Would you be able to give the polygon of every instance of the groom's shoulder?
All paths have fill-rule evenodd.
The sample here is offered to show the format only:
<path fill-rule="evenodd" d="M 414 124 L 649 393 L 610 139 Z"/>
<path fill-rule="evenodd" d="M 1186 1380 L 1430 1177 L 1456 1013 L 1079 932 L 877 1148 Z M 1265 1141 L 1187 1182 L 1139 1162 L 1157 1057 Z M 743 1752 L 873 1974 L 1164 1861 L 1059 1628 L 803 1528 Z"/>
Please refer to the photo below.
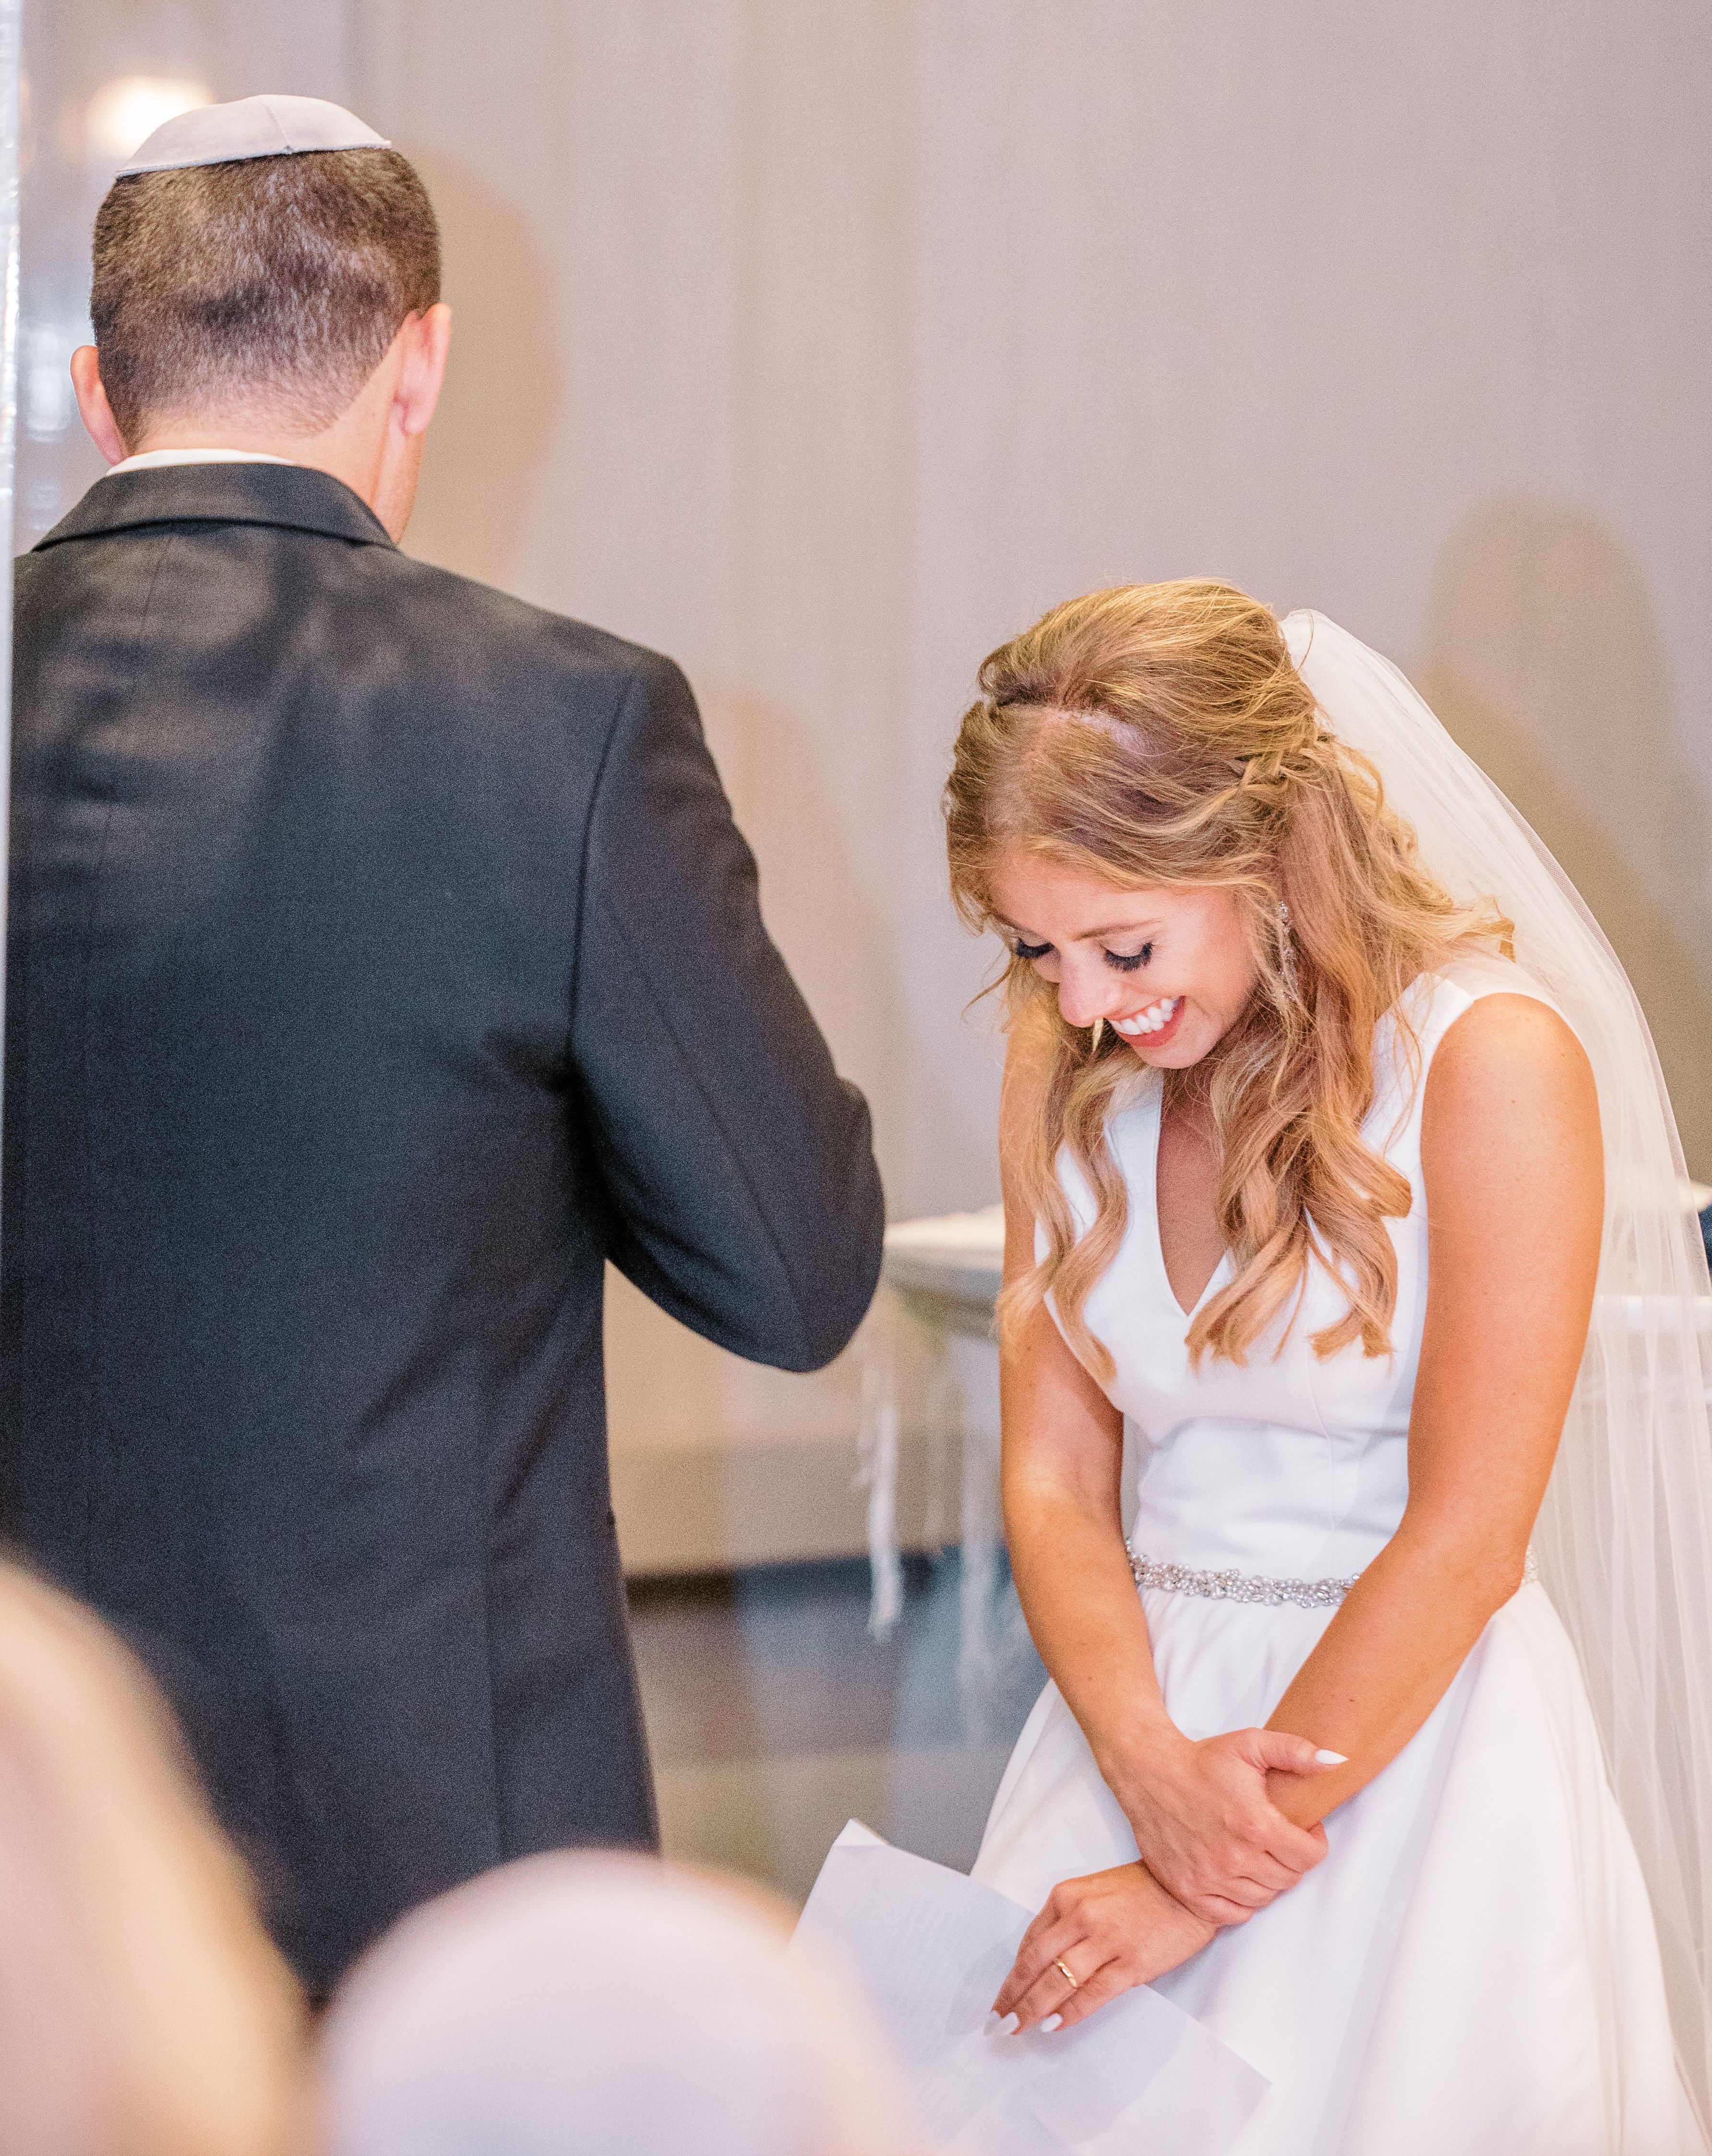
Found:
<path fill-rule="evenodd" d="M 542 696 L 556 704 L 566 697 L 618 698 L 633 688 L 669 693 L 681 688 L 684 680 L 676 663 L 659 652 L 587 622 L 533 604 L 491 586 L 396 552 L 372 549 L 360 556 L 366 582 L 379 586 L 393 603 L 376 611 L 394 612 L 410 631 L 407 669 L 432 681 L 438 696 L 467 694 L 484 703 L 496 696 Z"/>

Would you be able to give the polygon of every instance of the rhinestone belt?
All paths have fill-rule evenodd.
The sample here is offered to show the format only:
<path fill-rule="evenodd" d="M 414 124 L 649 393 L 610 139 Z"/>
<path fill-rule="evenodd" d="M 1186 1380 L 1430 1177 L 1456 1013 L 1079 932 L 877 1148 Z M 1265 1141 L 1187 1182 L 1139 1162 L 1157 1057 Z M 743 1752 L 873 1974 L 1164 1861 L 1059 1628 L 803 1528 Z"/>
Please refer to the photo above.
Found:
<path fill-rule="evenodd" d="M 1146 1558 L 1126 1543 L 1125 1547 L 1136 1587 L 1268 1607 L 1292 1604 L 1306 1609 L 1338 1606 L 1360 1576 L 1313 1579 L 1269 1578 L 1230 1570 L 1201 1570 Z M 1523 1576 L 1525 1583 L 1537 1582 L 1540 1574 L 1532 1548 L 1528 1548 Z"/>
<path fill-rule="evenodd" d="M 1173 1563 L 1150 1559 L 1125 1544 L 1136 1586 L 1245 1604 L 1276 1606 L 1289 1603 L 1305 1608 L 1336 1607 L 1356 1582 L 1355 1578 L 1314 1579 L 1265 1578 L 1232 1570 L 1198 1570 Z"/>

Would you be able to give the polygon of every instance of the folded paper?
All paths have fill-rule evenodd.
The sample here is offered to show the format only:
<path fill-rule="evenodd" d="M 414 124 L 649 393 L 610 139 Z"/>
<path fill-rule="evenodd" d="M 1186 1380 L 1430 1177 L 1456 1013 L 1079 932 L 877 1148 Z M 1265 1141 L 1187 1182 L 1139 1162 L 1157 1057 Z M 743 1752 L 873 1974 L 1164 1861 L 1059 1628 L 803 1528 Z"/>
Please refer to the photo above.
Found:
<path fill-rule="evenodd" d="M 1264 2077 L 1187 2014 L 1146 1986 L 1128 1991 L 1069 2030 L 1007 2035 L 986 2033 L 992 2003 L 1033 1914 L 965 1875 L 895 1849 L 853 1820 L 833 1846 L 803 1912 L 800 1927 L 836 1955 L 866 1994 L 906 2077 L 929 2138 L 971 2156 L 1222 2156 L 1269 2086 Z"/>

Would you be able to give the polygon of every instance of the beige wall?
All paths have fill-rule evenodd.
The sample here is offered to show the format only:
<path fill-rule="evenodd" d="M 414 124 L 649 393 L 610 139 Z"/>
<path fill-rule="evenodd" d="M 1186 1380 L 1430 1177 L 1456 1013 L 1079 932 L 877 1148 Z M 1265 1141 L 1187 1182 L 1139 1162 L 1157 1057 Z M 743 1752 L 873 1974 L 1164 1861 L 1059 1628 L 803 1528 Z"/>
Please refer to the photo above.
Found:
<path fill-rule="evenodd" d="M 688 667 L 762 875 L 768 917 L 848 1070 L 874 1100 L 894 1217 L 988 1200 L 997 1059 L 985 1026 L 960 1015 L 982 971 L 944 903 L 934 806 L 956 715 L 980 654 L 1055 599 L 1099 583 L 1217 572 L 1283 605 L 1315 603 L 1410 666 L 1576 874 L 1637 978 L 1674 1090 L 1692 1166 L 1712 1176 L 1712 684 L 1702 634 L 1712 562 L 1705 354 L 1712 348 L 1712 51 L 1699 0 L 1637 0 L 1628 8 L 1462 0 L 1434 10 L 1242 0 L 1191 9 L 1130 0 L 351 0 L 356 100 L 423 166 L 446 219 L 459 343 L 413 544 L 430 557 L 670 650 Z M 746 1370 L 623 1295 L 611 1322 L 615 1440 L 628 1546 L 662 1563 L 740 1545 L 746 1532 L 807 1548 L 853 1537 L 859 1501 L 843 1496 L 860 1390 L 855 1361 L 808 1380 Z"/>

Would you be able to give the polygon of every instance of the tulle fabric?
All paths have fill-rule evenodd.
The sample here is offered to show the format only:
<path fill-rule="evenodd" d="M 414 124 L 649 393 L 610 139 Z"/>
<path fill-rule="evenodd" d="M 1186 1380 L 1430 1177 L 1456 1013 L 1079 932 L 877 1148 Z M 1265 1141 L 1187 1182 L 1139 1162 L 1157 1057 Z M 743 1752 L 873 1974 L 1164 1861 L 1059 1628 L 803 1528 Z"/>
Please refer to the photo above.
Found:
<path fill-rule="evenodd" d="M 1397 669 L 1324 616 L 1303 610 L 1282 624 L 1293 658 L 1331 732 L 1372 761 L 1392 804 L 1417 832 L 1422 860 L 1458 900 L 1493 899 L 1516 924 L 1515 959 L 1559 1006 L 1586 1049 L 1597 1082 L 1605 1152 L 1607 1199 L 1597 1291 L 1588 1343 L 1535 1543 L 1543 1579 L 1578 1653 L 1614 1790 L 1638 1853 L 1654 1912 L 1680 2066 L 1704 2130 L 1712 2110 L 1712 1437 L 1706 1398 L 1708 1272 L 1674 1116 L 1646 1021 L 1621 964 L 1566 875 L 1515 808 L 1454 742 Z"/>

